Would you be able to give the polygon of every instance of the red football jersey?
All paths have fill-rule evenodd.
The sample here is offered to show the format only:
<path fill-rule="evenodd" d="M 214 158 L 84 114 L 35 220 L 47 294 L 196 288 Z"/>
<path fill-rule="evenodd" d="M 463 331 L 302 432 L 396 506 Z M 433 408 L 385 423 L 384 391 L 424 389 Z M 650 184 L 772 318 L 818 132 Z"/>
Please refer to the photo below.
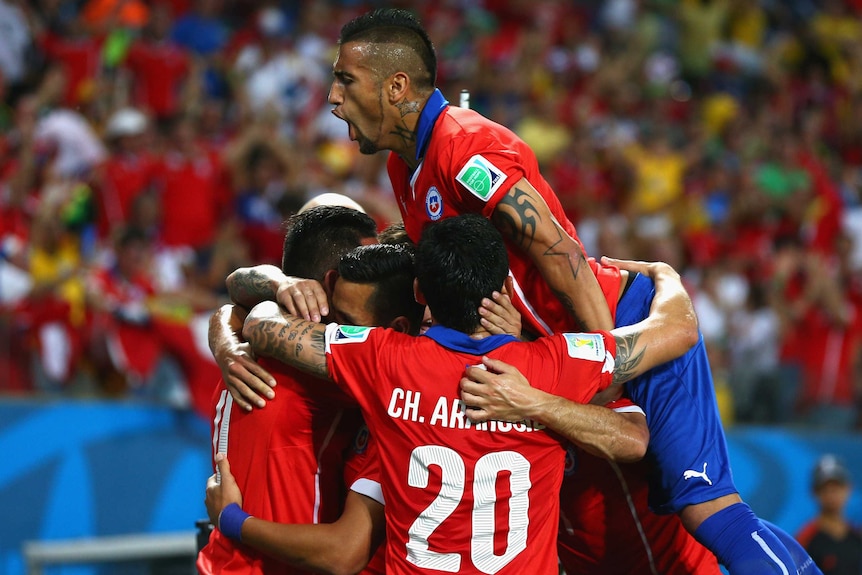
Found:
<path fill-rule="evenodd" d="M 353 445 L 348 454 L 345 464 L 345 484 L 353 491 L 373 499 L 381 504 L 385 504 L 382 492 L 379 458 L 379 451 L 375 439 L 371 436 L 367 426 L 363 424 L 356 435 Z M 359 574 L 364 575 L 382 575 L 386 573 L 385 566 L 385 543 L 381 543 L 366 567 Z"/>
<path fill-rule="evenodd" d="M 176 113 L 180 106 L 183 82 L 188 76 L 191 59 L 188 52 L 178 45 L 170 42 L 151 42 L 139 40 L 132 44 L 124 64 L 131 71 L 134 84 L 134 97 L 137 104 L 160 118 L 166 118 Z"/>
<path fill-rule="evenodd" d="M 381 440 L 380 459 L 383 494 L 386 501 L 387 574 L 433 571 L 484 574 L 558 574 L 556 543 L 560 485 L 565 454 L 560 438 L 535 422 L 471 424 L 459 397 L 459 382 L 467 365 L 479 363 L 485 354 L 515 365 L 537 388 L 584 403 L 611 382 L 616 344 L 611 334 L 561 334 L 525 344 L 509 336 L 492 336 L 479 340 L 446 328 L 432 327 L 424 336 L 414 337 L 382 328 L 330 325 L 326 333 L 327 362 L 332 379 L 357 400 L 371 432 Z"/>
<path fill-rule="evenodd" d="M 538 163 L 532 150 L 513 132 L 471 110 L 449 106 L 442 111 L 433 126 L 422 162 L 414 173 L 397 154 L 389 154 L 388 172 L 407 232 L 413 241 L 418 241 L 425 226 L 440 219 L 466 213 L 479 213 L 490 218 L 498 203 L 521 178 L 525 178 L 543 197 L 554 217 L 568 234 L 581 244 L 574 226 L 567 218 L 558 198 L 540 173 Z M 522 315 L 525 327 L 537 334 L 560 333 L 580 328 L 553 293 L 528 255 L 519 248 L 507 242 L 510 269 L 515 282 L 514 304 Z M 616 309 L 621 279 L 618 268 L 602 266 L 590 257 L 589 263 L 599 282 L 613 317 Z M 422 115 L 436 105 L 433 96 Z M 420 120 L 420 142 L 423 135 L 423 128 Z"/>
<path fill-rule="evenodd" d="M 105 238 L 109 237 L 111 231 L 125 224 L 131 212 L 134 200 L 151 185 L 154 175 L 156 160 L 147 153 L 133 155 L 113 154 L 105 161 L 103 170 L 104 174 L 98 191 L 99 197 L 97 212 L 97 221 L 100 237 Z"/>
<path fill-rule="evenodd" d="M 213 397 L 212 456 L 219 452 L 226 453 L 243 496 L 243 509 L 257 518 L 282 523 L 318 523 L 334 521 L 340 513 L 343 494 L 343 464 L 345 451 L 355 438 L 361 419 L 356 408 L 342 408 L 329 396 L 320 398 L 319 390 L 327 384 L 277 362 L 262 359 L 260 364 L 277 378 L 277 395 L 265 408 L 247 412 L 236 406 L 223 384 L 218 386 Z M 286 565 L 229 539 L 215 529 L 198 557 L 198 567 L 201 573 L 237 574 L 270 573 L 292 574 L 305 572 Z"/>
<path fill-rule="evenodd" d="M 216 154 L 202 151 L 196 157 L 190 158 L 174 152 L 167 152 L 155 166 L 156 185 L 160 189 L 161 207 L 161 239 L 166 246 L 188 246 L 199 248 L 210 244 L 217 232 L 226 202 L 226 190 L 222 187 L 220 177 L 220 162 Z"/>
<path fill-rule="evenodd" d="M 646 463 L 618 464 L 592 455 L 570 444 L 567 449 L 566 465 L 561 493 L 561 521 L 558 542 L 559 558 L 566 572 L 587 575 L 598 575 L 627 573 L 673 575 L 719 575 L 721 571 L 714 555 L 699 543 L 686 531 L 677 515 L 657 515 L 648 508 L 648 469 Z M 618 411 L 642 411 L 629 400 L 623 399 L 608 405 Z"/>

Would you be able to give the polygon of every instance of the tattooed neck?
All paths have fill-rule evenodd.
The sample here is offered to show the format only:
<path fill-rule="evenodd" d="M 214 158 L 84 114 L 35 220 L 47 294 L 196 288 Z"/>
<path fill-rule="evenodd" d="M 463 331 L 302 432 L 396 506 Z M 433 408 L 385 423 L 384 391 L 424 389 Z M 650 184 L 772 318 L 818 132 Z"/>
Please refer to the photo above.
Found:
<path fill-rule="evenodd" d="M 407 115 L 413 113 L 420 113 L 420 103 L 417 101 L 402 101 L 394 105 L 399 109 L 401 117 L 403 118 Z"/>
<path fill-rule="evenodd" d="M 414 154 L 417 136 L 415 132 L 403 126 L 396 126 L 390 133 L 400 138 L 403 146 L 403 151 L 400 155 L 411 164 L 412 157 Z M 411 160 L 407 160 L 407 158 L 411 158 Z"/>

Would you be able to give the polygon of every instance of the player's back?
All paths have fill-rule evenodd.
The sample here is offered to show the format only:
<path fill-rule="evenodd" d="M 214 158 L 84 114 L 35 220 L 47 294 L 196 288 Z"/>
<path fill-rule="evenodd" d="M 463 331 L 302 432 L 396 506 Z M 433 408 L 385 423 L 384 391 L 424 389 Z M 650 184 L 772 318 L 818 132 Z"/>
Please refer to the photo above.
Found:
<path fill-rule="evenodd" d="M 557 383 L 563 381 L 571 383 L 567 396 L 584 401 L 610 381 L 604 348 L 610 336 L 590 340 L 595 361 L 567 362 L 572 348 L 563 335 L 528 344 L 506 336 L 494 336 L 478 341 L 444 328 L 433 328 L 423 337 L 414 338 L 383 329 L 352 328 L 351 335 L 340 334 L 341 326 L 330 326 L 327 333 L 328 364 L 332 378 L 357 398 L 372 433 L 380 439 L 381 464 L 387 520 L 387 573 L 414 573 L 426 570 L 466 573 L 557 573 L 556 544 L 558 501 L 564 454 L 559 438 L 535 422 L 471 424 L 459 397 L 459 382 L 467 365 L 480 363 L 483 353 L 515 365 L 532 381 L 550 391 L 562 392 Z"/>
<path fill-rule="evenodd" d="M 213 398 L 214 409 L 212 451 L 226 453 L 231 463 L 231 469 L 244 496 L 243 509 L 258 518 L 283 523 L 313 523 L 334 521 L 340 511 L 343 488 L 342 471 L 345 448 L 353 441 L 361 421 L 356 408 L 345 408 L 344 398 L 320 394 L 327 387 L 321 381 L 279 363 L 263 359 L 261 363 L 277 379 L 276 395 L 265 408 L 247 412 L 235 405 L 223 384 L 218 387 Z M 203 573 L 304 573 L 234 543 L 215 529 L 197 562 Z"/>
<path fill-rule="evenodd" d="M 617 464 L 590 454 L 570 445 L 567 449 L 565 475 L 561 489 L 561 520 L 559 538 L 559 554 L 562 565 L 567 572 L 587 575 L 637 573 L 671 575 L 719 575 L 721 571 L 713 554 L 697 542 L 685 529 L 677 515 L 657 515 L 648 509 L 647 464 L 643 461 L 632 464 Z"/>

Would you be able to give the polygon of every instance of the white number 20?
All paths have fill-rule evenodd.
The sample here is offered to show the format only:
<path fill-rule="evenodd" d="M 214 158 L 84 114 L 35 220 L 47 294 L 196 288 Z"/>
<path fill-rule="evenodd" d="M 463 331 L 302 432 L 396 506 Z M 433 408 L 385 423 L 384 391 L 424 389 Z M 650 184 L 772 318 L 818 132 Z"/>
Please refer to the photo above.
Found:
<path fill-rule="evenodd" d="M 489 575 L 496 573 L 526 548 L 529 517 L 530 462 L 520 454 L 511 450 L 486 454 L 477 461 L 474 467 L 471 560 L 477 569 Z M 463 497 L 466 475 L 464 462 L 457 452 L 447 447 L 430 445 L 418 447 L 412 451 L 407 482 L 411 487 L 428 488 L 429 465 L 438 465 L 441 469 L 441 488 L 435 499 L 416 519 L 408 530 L 407 560 L 419 567 L 446 572 L 460 571 L 461 556 L 457 553 L 441 553 L 429 550 L 428 538 L 457 507 Z M 506 551 L 501 555 L 494 554 L 496 490 L 497 477 L 502 470 L 510 473 L 510 493 L 508 527 Z"/>

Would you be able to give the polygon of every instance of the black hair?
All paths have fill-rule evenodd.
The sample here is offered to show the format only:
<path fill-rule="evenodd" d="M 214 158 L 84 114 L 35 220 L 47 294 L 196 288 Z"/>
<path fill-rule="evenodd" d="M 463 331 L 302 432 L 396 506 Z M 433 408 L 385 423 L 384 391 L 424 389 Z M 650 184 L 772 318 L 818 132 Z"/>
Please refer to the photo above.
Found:
<path fill-rule="evenodd" d="M 494 226 L 485 218 L 477 214 L 467 214 L 445 219 L 426 227 L 417 246 L 416 259 L 416 273 L 419 285 L 436 322 L 443 326 L 469 334 L 473 333 L 480 325 L 479 307 L 483 298 L 490 298 L 493 291 L 501 289 L 508 274 L 508 258 L 503 238 Z"/>
<path fill-rule="evenodd" d="M 414 251 L 410 245 L 378 244 L 357 247 L 343 256 L 338 266 L 339 278 L 350 282 L 362 284 L 375 284 L 375 288 L 367 304 L 378 325 L 390 325 L 398 316 L 404 316 L 410 321 L 410 334 L 417 335 L 425 312 L 424 306 L 414 301 L 413 284 L 415 276 L 414 261 Z"/>
<path fill-rule="evenodd" d="M 378 241 L 383 244 L 388 244 L 399 245 L 404 244 L 415 248 L 415 245 L 407 234 L 405 226 L 403 222 L 396 222 L 391 223 L 378 234 Z"/>
<path fill-rule="evenodd" d="M 116 239 L 116 244 L 118 249 L 126 248 L 135 244 L 147 244 L 151 243 L 152 239 L 151 235 L 139 227 L 133 226 L 126 226 L 120 231 Z"/>
<path fill-rule="evenodd" d="M 360 42 L 407 47 L 420 61 L 414 63 L 409 56 L 400 51 L 390 51 L 386 59 L 387 69 L 378 71 L 385 76 L 400 71 L 408 72 L 419 91 L 432 89 L 436 83 L 437 61 L 434 47 L 420 21 L 413 13 L 402 9 L 380 8 L 363 14 L 353 19 L 343 26 L 337 44 L 342 45 L 349 42 Z"/>
<path fill-rule="evenodd" d="M 287 230 L 284 241 L 282 260 L 282 271 L 288 275 L 322 281 L 326 272 L 336 268 L 342 255 L 359 245 L 363 239 L 376 238 L 377 224 L 369 215 L 354 209 L 341 206 L 323 206 L 314 207 L 291 216 L 286 223 Z"/>

